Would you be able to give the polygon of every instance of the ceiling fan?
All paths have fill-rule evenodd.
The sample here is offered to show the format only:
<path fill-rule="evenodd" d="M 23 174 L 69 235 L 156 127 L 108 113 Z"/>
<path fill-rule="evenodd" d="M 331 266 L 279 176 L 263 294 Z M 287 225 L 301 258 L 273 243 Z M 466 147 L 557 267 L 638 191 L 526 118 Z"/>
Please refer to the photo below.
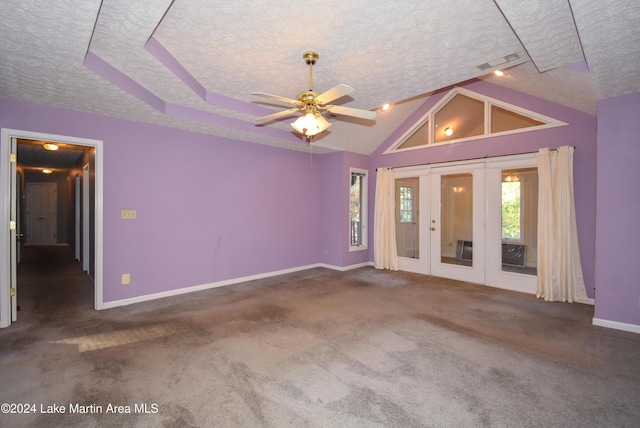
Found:
<path fill-rule="evenodd" d="M 322 116 L 322 112 L 353 117 L 368 120 L 374 120 L 376 116 L 375 111 L 364 110 L 327 104 L 351 93 L 354 89 L 348 85 L 340 84 L 322 93 L 317 92 L 313 90 L 313 79 L 312 68 L 316 63 L 319 57 L 319 53 L 312 51 L 303 52 L 303 58 L 309 67 L 309 90 L 299 93 L 295 99 L 288 98 L 261 92 L 252 92 L 251 95 L 264 97 L 294 105 L 295 107 L 259 118 L 254 121 L 258 124 L 264 124 L 279 118 L 288 116 L 298 112 L 304 114 L 291 124 L 294 130 L 310 138 L 315 135 L 326 130 L 331 124 Z"/>

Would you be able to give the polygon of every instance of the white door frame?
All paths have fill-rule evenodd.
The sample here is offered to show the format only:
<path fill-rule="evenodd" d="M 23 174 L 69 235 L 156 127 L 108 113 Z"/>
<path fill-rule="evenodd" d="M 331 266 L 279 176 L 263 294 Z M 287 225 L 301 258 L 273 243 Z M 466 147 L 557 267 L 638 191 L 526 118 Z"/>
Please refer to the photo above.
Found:
<path fill-rule="evenodd" d="M 89 236 L 90 232 L 90 226 L 89 222 L 90 214 L 90 207 L 88 202 L 90 199 L 90 188 L 89 181 L 90 183 L 89 164 L 83 166 L 82 173 L 81 188 L 82 186 L 82 259 L 81 259 L 83 271 L 89 272 L 90 266 Z"/>
<path fill-rule="evenodd" d="M 81 257 L 80 252 L 81 251 L 80 244 L 80 224 L 81 226 L 80 216 L 81 198 L 80 193 L 81 189 L 80 184 L 80 176 L 81 175 L 77 174 L 74 179 L 75 187 L 75 220 L 75 245 L 74 249 L 75 253 L 75 259 L 79 261 Z"/>
<path fill-rule="evenodd" d="M 8 237 L 9 241 L 9 259 L 10 265 L 8 270 L 10 271 L 9 281 L 9 301 L 10 313 L 6 316 L 13 322 L 17 321 L 17 311 L 18 307 L 17 302 L 17 266 L 18 260 L 17 256 L 19 251 L 17 247 L 18 219 L 17 214 L 17 205 L 18 207 L 16 178 L 18 177 L 17 172 L 17 164 L 16 159 L 9 159 L 10 163 L 9 168 L 6 168 L 7 165 L 5 161 L 5 169 L 9 170 L 9 178 L 8 182 L 9 190 L 9 219 L 12 223 L 9 226 L 9 232 Z M 9 145 L 11 153 L 17 153 L 17 138 L 11 138 Z M 2 315 L 4 315 L 6 308 L 2 308 Z"/>
<path fill-rule="evenodd" d="M 12 216 L 11 197 L 12 193 L 11 186 L 12 181 L 10 164 L 11 142 L 12 138 L 19 138 L 50 141 L 90 147 L 95 148 L 95 246 L 94 309 L 103 309 L 103 168 L 103 142 L 98 140 L 5 128 L 1 128 L 0 137 L 0 161 L 2 165 L 0 169 L 0 186 L 2 205 L 0 212 L 0 248 L 10 248 L 11 233 L 9 226 Z M 0 255 L 0 327 L 7 327 L 11 325 L 11 300 L 10 296 L 11 282 L 11 254 L 7 253 Z"/>

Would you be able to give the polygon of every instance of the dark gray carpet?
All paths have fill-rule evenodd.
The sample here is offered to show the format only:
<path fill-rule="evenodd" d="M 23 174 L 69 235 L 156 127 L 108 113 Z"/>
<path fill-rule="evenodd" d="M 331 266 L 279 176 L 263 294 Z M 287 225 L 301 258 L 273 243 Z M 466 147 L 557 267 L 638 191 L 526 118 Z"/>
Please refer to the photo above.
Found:
<path fill-rule="evenodd" d="M 64 254 L 56 263 L 40 263 L 36 256 L 20 265 L 20 322 L 0 331 L 0 403 L 36 404 L 35 414 L 0 414 L 1 426 L 23 426 L 312 427 L 640 427 L 640 336 L 592 326 L 593 307 L 577 304 L 548 303 L 523 294 L 425 276 L 364 268 L 346 272 L 318 269 L 99 312 L 92 310 L 92 284 Z M 42 413 L 56 405 L 66 409 L 64 414 Z"/>

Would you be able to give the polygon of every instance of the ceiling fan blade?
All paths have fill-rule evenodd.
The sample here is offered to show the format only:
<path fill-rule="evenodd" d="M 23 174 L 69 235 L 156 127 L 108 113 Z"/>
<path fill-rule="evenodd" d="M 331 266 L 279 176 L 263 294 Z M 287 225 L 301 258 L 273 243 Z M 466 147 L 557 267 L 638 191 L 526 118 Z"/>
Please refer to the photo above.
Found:
<path fill-rule="evenodd" d="M 269 98 L 283 102 L 296 105 L 300 103 L 298 102 L 300 101 L 289 98 L 279 96 L 265 93 L 263 92 L 252 92 L 251 95 L 259 96 Z"/>
<path fill-rule="evenodd" d="M 364 119 L 371 120 L 375 119 L 376 115 L 375 111 L 364 110 L 341 106 L 335 106 L 326 106 L 326 110 L 330 113 L 333 114 L 349 116 Z"/>
<path fill-rule="evenodd" d="M 351 87 L 344 84 L 339 84 L 334 87 L 324 92 L 316 97 L 317 102 L 322 105 L 342 97 L 348 95 L 355 90 Z"/>
<path fill-rule="evenodd" d="M 291 115 L 299 111 L 299 109 L 297 108 L 293 108 L 286 110 L 282 111 L 269 115 L 255 119 L 256 124 L 263 124 L 274 120 L 283 117 Z"/>

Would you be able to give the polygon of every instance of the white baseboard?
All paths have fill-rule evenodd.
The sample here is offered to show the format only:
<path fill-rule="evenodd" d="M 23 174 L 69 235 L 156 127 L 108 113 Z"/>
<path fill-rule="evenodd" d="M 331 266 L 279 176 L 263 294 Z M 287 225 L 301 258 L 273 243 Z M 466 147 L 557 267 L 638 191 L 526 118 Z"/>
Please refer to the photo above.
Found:
<path fill-rule="evenodd" d="M 346 271 L 355 269 L 363 267 L 373 266 L 373 262 L 363 262 L 365 263 L 361 263 L 347 266 L 344 267 L 332 265 L 321 263 L 320 263 L 315 267 L 320 267 L 338 271 Z"/>
<path fill-rule="evenodd" d="M 614 321 L 601 319 L 594 317 L 592 321 L 593 325 L 625 331 L 633 333 L 640 334 L 640 325 L 631 324 Z"/>
<path fill-rule="evenodd" d="M 328 264 L 320 263 L 302 266 L 259 274 L 236 278 L 188 287 L 134 297 L 126 299 L 117 300 L 104 303 L 101 309 L 108 309 L 123 306 L 169 297 L 220 287 L 277 276 L 301 271 L 316 268 L 324 268 L 339 271 L 344 271 L 373 265 L 369 262 L 342 267 Z"/>

